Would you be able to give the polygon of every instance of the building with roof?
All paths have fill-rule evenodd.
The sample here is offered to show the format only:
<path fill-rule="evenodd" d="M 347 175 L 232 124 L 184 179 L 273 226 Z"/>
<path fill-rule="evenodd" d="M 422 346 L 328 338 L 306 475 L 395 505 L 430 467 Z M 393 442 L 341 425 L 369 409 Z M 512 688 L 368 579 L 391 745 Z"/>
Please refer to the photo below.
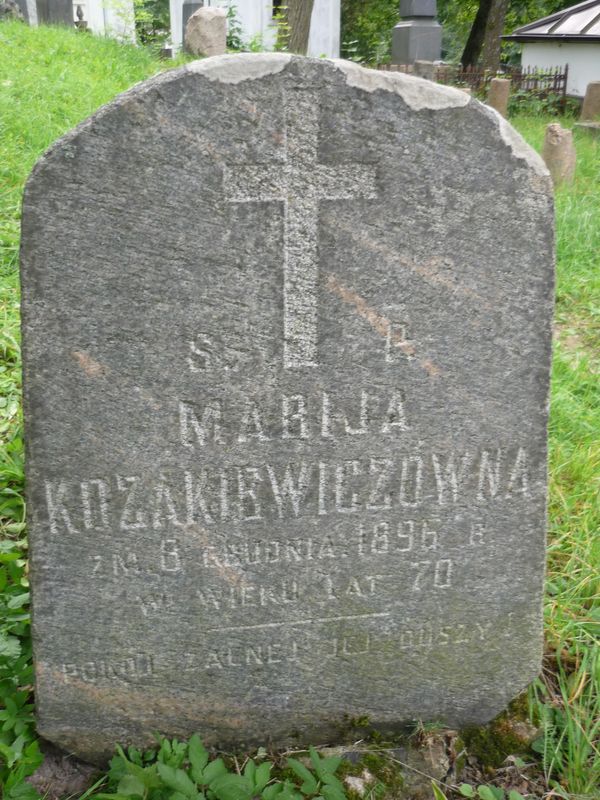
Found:
<path fill-rule="evenodd" d="M 587 0 L 519 28 L 502 39 L 522 43 L 522 67 L 551 68 L 568 64 L 567 94 L 583 98 L 588 82 L 600 80 L 600 0 Z"/>

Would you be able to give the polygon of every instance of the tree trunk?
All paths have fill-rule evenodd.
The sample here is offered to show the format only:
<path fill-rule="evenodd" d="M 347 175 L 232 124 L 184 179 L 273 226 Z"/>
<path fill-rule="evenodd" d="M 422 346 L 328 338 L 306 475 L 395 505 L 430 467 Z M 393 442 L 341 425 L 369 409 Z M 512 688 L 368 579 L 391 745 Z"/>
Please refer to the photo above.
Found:
<path fill-rule="evenodd" d="M 310 25 L 314 0 L 284 0 L 279 17 L 278 45 L 278 49 L 284 49 L 290 52 L 305 55 L 307 51 L 310 31 Z"/>
<path fill-rule="evenodd" d="M 479 6 L 472 26 L 469 35 L 461 60 L 463 67 L 471 66 L 475 66 L 479 59 L 483 45 L 488 18 L 493 4 L 493 0 L 480 0 Z"/>
<path fill-rule="evenodd" d="M 509 0 L 493 0 L 492 7 L 488 16 L 483 45 L 483 65 L 484 69 L 497 72 L 500 66 L 501 48 L 501 36 L 504 29 L 505 19 L 509 4 Z"/>

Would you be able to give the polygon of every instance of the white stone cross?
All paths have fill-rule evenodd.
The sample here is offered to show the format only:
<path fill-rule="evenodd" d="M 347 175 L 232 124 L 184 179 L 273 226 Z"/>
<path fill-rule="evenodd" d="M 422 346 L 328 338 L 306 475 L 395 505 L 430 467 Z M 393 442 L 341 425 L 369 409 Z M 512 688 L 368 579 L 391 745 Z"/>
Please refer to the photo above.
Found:
<path fill-rule="evenodd" d="M 293 368 L 317 365 L 318 351 L 317 326 L 318 234 L 319 200 L 348 200 L 360 198 L 375 198 L 375 166 L 356 163 L 331 166 L 318 163 L 319 102 L 316 93 L 301 90 L 284 95 L 285 128 L 284 133 L 284 161 L 268 164 L 226 166 L 224 170 L 224 188 L 227 200 L 233 203 L 282 202 L 284 226 L 283 255 L 284 281 L 284 368 Z"/>

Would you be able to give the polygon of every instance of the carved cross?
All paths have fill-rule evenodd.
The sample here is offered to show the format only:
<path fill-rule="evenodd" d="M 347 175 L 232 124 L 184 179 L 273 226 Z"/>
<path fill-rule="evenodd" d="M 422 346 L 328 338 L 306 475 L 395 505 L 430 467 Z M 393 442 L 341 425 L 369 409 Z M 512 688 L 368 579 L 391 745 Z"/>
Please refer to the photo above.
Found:
<path fill-rule="evenodd" d="M 373 166 L 358 163 L 330 166 L 318 162 L 319 107 L 317 95 L 308 90 L 284 95 L 285 128 L 284 133 L 284 160 L 269 165 L 263 164 L 227 166 L 224 170 L 224 190 L 229 203 L 279 202 L 283 203 L 284 337 L 284 367 L 289 369 L 317 365 L 318 352 L 317 329 L 318 223 L 320 200 L 349 200 L 375 197 L 375 170 Z"/>

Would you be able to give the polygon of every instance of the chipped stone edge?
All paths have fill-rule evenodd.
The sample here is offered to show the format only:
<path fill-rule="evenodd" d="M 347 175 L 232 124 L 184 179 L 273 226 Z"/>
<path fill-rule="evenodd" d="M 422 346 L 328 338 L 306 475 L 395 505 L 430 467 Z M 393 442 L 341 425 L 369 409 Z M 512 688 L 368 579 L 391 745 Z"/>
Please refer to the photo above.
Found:
<path fill-rule="evenodd" d="M 279 73 L 289 64 L 293 57 L 290 53 L 240 53 L 235 54 L 216 56 L 191 62 L 184 67 L 185 71 L 205 76 L 210 80 L 230 84 L 237 84 L 246 80 L 255 80 L 270 75 Z"/>
<path fill-rule="evenodd" d="M 550 179 L 550 173 L 545 163 L 542 158 L 498 111 L 490 106 L 480 103 L 481 106 L 489 118 L 496 122 L 500 136 L 505 145 L 509 147 L 515 157 L 526 162 L 531 169 L 539 176 Z"/>
<path fill-rule="evenodd" d="M 26 181 L 24 197 L 27 193 L 28 184 L 52 157 L 54 153 L 75 139 L 83 132 L 106 115 L 135 98 L 158 88 L 162 85 L 175 81 L 188 74 L 196 74 L 204 76 L 210 80 L 225 83 L 236 84 L 246 80 L 254 80 L 283 71 L 294 57 L 290 54 L 282 53 L 242 53 L 230 54 L 197 60 L 178 68 L 157 74 L 135 84 L 98 109 L 88 117 L 54 141 L 35 163 Z"/>
<path fill-rule="evenodd" d="M 344 74 L 348 85 L 371 93 L 377 90 L 389 91 L 399 95 L 412 110 L 440 110 L 450 108 L 466 107 L 472 99 L 468 94 L 452 87 L 444 86 L 415 76 L 397 72 L 391 72 L 364 68 L 352 62 L 340 59 L 328 59 L 328 61 Z"/>
<path fill-rule="evenodd" d="M 510 149 L 515 157 L 524 161 L 538 175 L 549 179 L 549 173 L 542 159 L 500 114 L 490 107 L 480 103 L 462 91 L 414 76 L 401 73 L 364 68 L 352 62 L 341 59 L 305 59 L 317 63 L 328 63 L 344 75 L 347 85 L 371 93 L 380 90 L 391 92 L 401 97 L 413 111 L 464 108 L 471 103 L 481 108 L 491 120 L 496 123 L 502 140 Z M 159 88 L 163 84 L 175 81 L 187 74 L 196 74 L 213 81 L 228 84 L 238 84 L 246 80 L 255 80 L 282 72 L 291 62 L 305 58 L 285 53 L 242 53 L 222 55 L 194 61 L 182 67 L 159 74 L 140 82 L 118 96 L 55 141 L 36 162 L 26 182 L 24 200 L 26 196 L 29 183 L 59 149 L 67 145 L 98 120 L 138 96 Z"/>

